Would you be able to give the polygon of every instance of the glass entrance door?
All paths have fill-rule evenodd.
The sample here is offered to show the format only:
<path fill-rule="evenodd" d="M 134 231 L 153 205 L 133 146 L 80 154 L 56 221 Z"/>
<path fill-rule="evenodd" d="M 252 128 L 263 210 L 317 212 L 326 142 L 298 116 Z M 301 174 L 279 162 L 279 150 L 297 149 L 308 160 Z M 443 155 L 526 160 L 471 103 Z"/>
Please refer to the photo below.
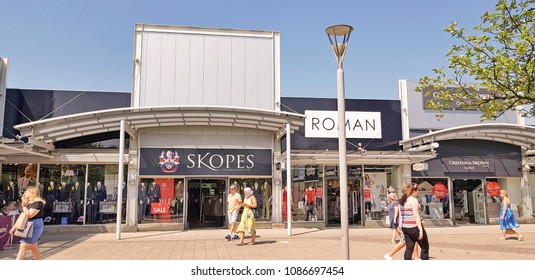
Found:
<path fill-rule="evenodd" d="M 189 229 L 196 228 L 220 228 L 224 227 L 226 210 L 224 199 L 224 195 L 226 191 L 226 187 L 227 183 L 226 179 L 219 179 L 187 179 L 187 185 L 188 195 L 187 226 Z"/>

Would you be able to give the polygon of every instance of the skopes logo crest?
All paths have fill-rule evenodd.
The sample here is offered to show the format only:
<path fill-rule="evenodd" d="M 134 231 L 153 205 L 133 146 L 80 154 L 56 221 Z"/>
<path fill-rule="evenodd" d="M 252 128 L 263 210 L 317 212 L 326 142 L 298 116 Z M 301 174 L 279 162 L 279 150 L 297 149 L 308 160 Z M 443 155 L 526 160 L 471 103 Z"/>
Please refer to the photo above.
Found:
<path fill-rule="evenodd" d="M 161 170 L 165 173 L 172 173 L 176 172 L 180 163 L 180 157 L 176 151 L 174 151 L 168 150 L 167 152 L 163 151 L 161 153 L 159 157 L 159 163 Z"/>

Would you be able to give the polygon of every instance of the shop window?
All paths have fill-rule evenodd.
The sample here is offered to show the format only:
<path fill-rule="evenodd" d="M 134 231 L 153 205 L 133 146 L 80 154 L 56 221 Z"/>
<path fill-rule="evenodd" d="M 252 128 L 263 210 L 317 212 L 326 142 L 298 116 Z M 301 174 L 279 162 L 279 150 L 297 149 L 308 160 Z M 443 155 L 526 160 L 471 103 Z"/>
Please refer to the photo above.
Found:
<path fill-rule="evenodd" d="M 439 220 L 450 218 L 449 208 L 450 210 L 450 201 L 447 188 L 448 184 L 448 178 L 421 178 L 423 179 L 414 178 L 411 182 L 418 184 L 418 198 L 420 205 L 420 213 L 423 219 Z M 466 195 L 463 196 L 463 192 L 461 190 L 454 200 L 456 204 L 457 215 L 461 216 L 468 212 Z"/>
<path fill-rule="evenodd" d="M 138 223 L 144 224 L 149 223 L 184 223 L 185 193 L 185 189 L 184 178 L 141 178 L 138 188 L 138 214 L 137 212 Z"/>
<path fill-rule="evenodd" d="M 255 214 L 256 221 L 272 221 L 272 194 L 273 196 L 272 179 L 270 178 L 230 178 L 230 184 L 234 184 L 237 186 L 237 190 L 244 200 L 245 196 L 243 190 L 247 187 L 251 188 L 255 197 L 257 201 L 257 208 L 254 210 Z M 244 209 L 240 209 L 241 212 Z M 225 210 L 226 212 L 226 205 Z"/>

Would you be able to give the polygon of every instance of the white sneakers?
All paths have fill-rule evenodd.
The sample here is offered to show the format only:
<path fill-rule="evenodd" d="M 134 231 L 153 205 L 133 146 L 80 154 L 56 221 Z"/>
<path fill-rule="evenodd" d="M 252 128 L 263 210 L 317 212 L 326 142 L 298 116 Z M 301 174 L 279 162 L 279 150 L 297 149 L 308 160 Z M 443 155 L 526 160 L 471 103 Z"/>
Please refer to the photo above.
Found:
<path fill-rule="evenodd" d="M 392 257 L 390 256 L 389 255 L 388 253 L 384 255 L 385 260 L 392 260 Z"/>

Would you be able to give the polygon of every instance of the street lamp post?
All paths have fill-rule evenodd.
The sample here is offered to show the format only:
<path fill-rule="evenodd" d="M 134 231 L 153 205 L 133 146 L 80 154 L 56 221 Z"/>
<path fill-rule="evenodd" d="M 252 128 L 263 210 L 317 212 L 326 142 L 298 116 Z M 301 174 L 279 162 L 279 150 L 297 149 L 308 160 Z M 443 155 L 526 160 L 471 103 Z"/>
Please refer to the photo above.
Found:
<path fill-rule="evenodd" d="M 346 25 L 335 25 L 329 27 L 325 30 L 331 43 L 338 66 L 337 75 L 337 91 L 338 123 L 338 128 L 339 160 L 339 174 L 340 192 L 341 226 L 342 256 L 344 260 L 349 260 L 349 233 L 348 224 L 349 220 L 348 211 L 348 197 L 347 174 L 346 144 L 345 115 L 345 103 L 344 82 L 343 61 L 353 27 Z"/>

